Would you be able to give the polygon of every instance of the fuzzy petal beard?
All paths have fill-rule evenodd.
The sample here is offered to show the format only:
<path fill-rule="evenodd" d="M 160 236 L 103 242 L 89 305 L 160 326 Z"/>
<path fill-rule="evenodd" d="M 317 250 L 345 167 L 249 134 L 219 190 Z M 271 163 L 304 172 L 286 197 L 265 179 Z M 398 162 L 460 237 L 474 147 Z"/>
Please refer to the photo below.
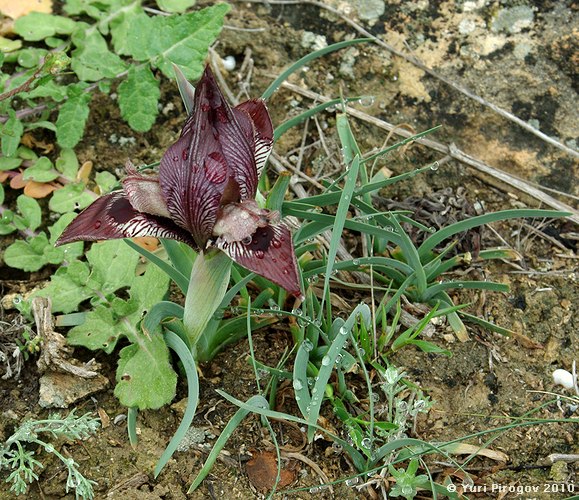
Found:
<path fill-rule="evenodd" d="M 190 235 L 167 218 L 151 215 L 139 212 L 133 208 L 123 191 L 117 191 L 99 198 L 77 216 L 64 231 L 56 242 L 56 246 L 80 240 L 91 241 L 149 236 L 179 240 L 194 247 L 194 243 Z"/>
<path fill-rule="evenodd" d="M 301 289 L 296 259 L 290 231 L 284 224 L 277 224 L 258 228 L 252 236 L 245 241 L 227 242 L 222 236 L 216 240 L 214 245 L 229 255 L 231 259 L 247 269 L 260 275 L 279 285 L 298 298 L 303 297 Z"/>

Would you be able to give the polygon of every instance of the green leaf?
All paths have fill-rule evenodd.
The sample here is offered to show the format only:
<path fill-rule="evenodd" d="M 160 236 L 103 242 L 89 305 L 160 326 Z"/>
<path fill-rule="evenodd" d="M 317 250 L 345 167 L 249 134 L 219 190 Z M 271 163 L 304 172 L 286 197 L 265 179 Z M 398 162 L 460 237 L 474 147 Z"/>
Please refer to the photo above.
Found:
<path fill-rule="evenodd" d="M 156 409 L 170 402 L 176 394 L 176 385 L 177 377 L 171 365 L 169 351 L 161 334 L 155 334 L 149 339 L 143 336 L 140 342 L 126 347 L 121 350 L 117 373 L 117 384 L 114 393 L 123 405 L 143 409 Z"/>
<path fill-rule="evenodd" d="M 56 123 L 57 129 L 56 135 L 59 145 L 64 148 L 74 148 L 78 143 L 84 134 L 84 129 L 89 113 L 89 103 L 91 99 L 91 93 L 79 92 L 72 91 L 69 95 L 69 99 L 61 106 Z"/>
<path fill-rule="evenodd" d="M 34 68 L 40 65 L 42 58 L 49 52 L 45 49 L 33 48 L 27 48 L 18 52 L 17 62 L 21 66 L 25 68 Z"/>
<path fill-rule="evenodd" d="M 59 157 L 56 161 L 56 168 L 62 175 L 64 177 L 70 180 L 76 179 L 79 167 L 79 163 L 75 153 L 73 149 L 63 149 L 61 152 Z"/>
<path fill-rule="evenodd" d="M 133 251 L 121 240 L 112 240 L 91 246 L 91 250 L 87 254 L 87 258 L 91 265 L 92 269 L 89 285 L 92 285 L 95 290 L 102 290 L 102 293 L 107 294 L 112 293 L 122 287 L 131 286 L 135 278 L 135 269 L 139 259 L 138 254 Z"/>
<path fill-rule="evenodd" d="M 134 19 L 140 14 L 144 12 L 141 6 L 141 0 L 119 0 L 123 5 L 119 5 L 119 10 L 110 14 L 107 18 L 110 20 L 109 25 L 114 51 L 120 55 L 130 55 L 127 46 L 127 42 L 128 32 Z"/>
<path fill-rule="evenodd" d="M 78 306 L 82 301 L 95 296 L 101 296 L 115 292 L 120 288 L 130 286 L 135 279 L 135 270 L 139 257 L 120 240 L 112 240 L 94 244 L 86 254 L 88 264 L 80 261 L 72 261 L 69 266 L 59 268 L 51 278 L 50 283 L 43 289 L 33 294 L 32 296 L 51 297 L 53 302 L 53 311 L 68 313 L 78 310 Z M 52 228 L 51 239 L 56 238 L 59 228 L 56 223 Z M 61 219 L 71 218 L 71 213 L 61 216 Z M 63 246 L 65 250 L 75 243 Z M 73 255 L 76 250 L 72 250 Z"/>
<path fill-rule="evenodd" d="M 71 19 L 61 16 L 52 15 L 38 12 L 33 12 L 17 19 L 14 24 L 14 31 L 21 36 L 24 40 L 31 41 L 38 41 L 57 34 L 68 34 L 72 33 L 76 26 L 76 22 Z"/>
<path fill-rule="evenodd" d="M 6 157 L 13 157 L 17 151 L 23 131 L 23 125 L 17 117 L 15 111 L 9 108 L 8 113 L 9 119 L 0 127 L 1 145 L 2 154 Z"/>
<path fill-rule="evenodd" d="M 53 123 L 49 121 L 45 120 L 42 120 L 31 123 L 26 123 L 25 127 L 27 131 L 36 129 L 40 128 L 44 128 L 51 131 L 55 133 L 56 131 L 56 125 Z"/>
<path fill-rule="evenodd" d="M 65 12 L 71 15 L 78 15 L 84 13 L 91 17 L 96 19 L 100 19 L 104 14 L 104 9 L 109 2 L 104 2 L 92 0 L 66 0 L 64 7 Z"/>
<path fill-rule="evenodd" d="M 44 257 L 44 249 L 49 243 L 46 236 L 42 233 L 32 238 L 28 241 L 17 240 L 6 249 L 4 255 L 4 260 L 7 265 L 24 271 L 33 272 L 38 270 L 46 264 Z"/>
<path fill-rule="evenodd" d="M 118 182 L 117 178 L 111 173 L 107 171 L 103 171 L 95 173 L 95 181 L 100 190 L 101 194 L 109 193 L 115 187 Z"/>
<path fill-rule="evenodd" d="M 79 257 L 83 254 L 84 243 L 81 241 L 67 244 L 61 247 L 53 248 L 53 250 L 60 252 L 62 255 L 58 262 L 53 262 L 54 257 L 50 257 L 47 253 L 47 259 L 52 263 L 70 262 Z M 59 236 L 61 235 L 64 230 L 76 216 L 76 213 L 65 213 L 51 226 L 48 228 L 50 235 L 49 241 L 51 245 L 54 245 Z"/>
<path fill-rule="evenodd" d="M 86 208 L 95 199 L 93 194 L 85 190 L 85 185 L 82 183 L 77 183 L 75 184 L 69 184 L 62 188 L 55 191 L 52 196 L 49 202 L 49 207 L 51 211 L 61 213 L 73 212 L 74 210 Z"/>
<path fill-rule="evenodd" d="M 87 25 L 83 25 L 73 34 L 73 42 L 77 45 L 77 49 L 72 52 L 73 57 L 70 65 L 81 81 L 96 81 L 106 78 L 113 78 L 126 70 L 126 64 L 120 57 L 109 50 L 105 39 L 98 31 L 94 30 L 90 31 Z"/>
<path fill-rule="evenodd" d="M 71 329 L 68 337 L 69 343 L 86 347 L 90 349 L 102 349 L 110 353 L 114 349 L 119 338 L 124 336 L 133 343 L 140 344 L 145 337 L 136 326 L 149 309 L 163 298 L 168 286 L 168 277 L 155 266 L 149 266 L 143 276 L 135 277 L 135 268 L 139 259 L 138 255 L 121 241 L 115 241 L 115 246 L 107 245 L 91 255 L 92 249 L 87 255 L 92 265 L 92 272 L 86 282 L 86 286 L 82 291 L 91 295 L 98 293 L 106 295 L 116 292 L 119 288 L 129 286 L 129 302 L 114 296 L 108 303 L 97 305 L 94 310 L 87 313 L 86 322 Z"/>
<path fill-rule="evenodd" d="M 201 342 L 199 346 L 195 344 L 200 340 L 205 340 L 202 336 L 206 327 L 211 320 L 223 299 L 228 287 L 232 262 L 230 258 L 223 252 L 210 254 L 199 254 L 194 261 L 185 302 L 183 322 L 189 341 L 189 345 L 193 348 L 197 347 L 200 352 L 204 351 L 205 343 Z"/>
<path fill-rule="evenodd" d="M 209 47 L 215 40 L 221 31 L 224 17 L 231 7 L 226 4 L 218 4 L 186 15 L 160 16 L 151 18 L 144 14 L 136 16 L 131 24 L 127 34 L 127 49 L 133 58 L 140 61 L 150 61 L 153 66 L 160 69 L 167 78 L 173 78 L 174 74 L 172 63 L 179 65 L 188 79 L 196 79 L 201 75 L 205 58 Z"/>
<path fill-rule="evenodd" d="M 48 80 L 31 91 L 21 94 L 23 98 L 30 99 L 37 99 L 47 97 L 54 101 L 59 102 L 63 101 L 66 97 L 66 87 L 59 85 L 53 80 Z"/>
<path fill-rule="evenodd" d="M 93 350 L 101 349 L 109 354 L 113 351 L 119 338 L 122 334 L 118 318 L 111 309 L 105 305 L 101 304 L 96 306 L 93 310 L 88 312 L 84 323 L 71 329 L 68 334 L 67 340 L 70 345 L 81 346 Z"/>
<path fill-rule="evenodd" d="M 14 214 L 11 210 L 4 210 L 0 215 L 0 236 L 8 235 L 17 230 L 16 226 L 13 224 Z M 4 189 L 1 183 L 0 185 L 0 203 L 2 203 L 4 198 Z"/>
<path fill-rule="evenodd" d="M 49 240 L 51 244 L 54 244 L 55 242 L 64 230 L 77 215 L 76 213 L 66 213 L 61 216 L 49 229 L 50 236 Z"/>
<path fill-rule="evenodd" d="M 17 199 L 17 206 L 20 213 L 23 217 L 26 223 L 26 229 L 33 231 L 37 229 L 40 225 L 42 220 L 42 215 L 40 205 L 36 200 L 25 195 L 20 195 Z"/>
<path fill-rule="evenodd" d="M 46 157 L 40 157 L 33 166 L 29 167 L 24 171 L 23 176 L 23 180 L 31 180 L 42 183 L 49 182 L 58 178 L 60 173 L 53 169 L 53 165 L 51 161 Z"/>
<path fill-rule="evenodd" d="M 23 160 L 20 158 L 10 158 L 3 156 L 1 157 L 0 158 L 0 171 L 7 170 L 15 169 L 16 168 L 21 164 Z"/>
<path fill-rule="evenodd" d="M 175 13 L 181 13 L 196 4 L 196 0 L 157 0 L 157 4 L 160 9 L 166 12 Z"/>
<path fill-rule="evenodd" d="M 148 66 L 131 66 L 129 69 L 127 79 L 120 84 L 118 88 L 118 99 L 122 117 L 127 121 L 133 130 L 140 132 L 145 132 L 149 130 L 155 121 L 158 111 L 158 101 L 160 96 L 159 83 L 156 79 Z"/>
<path fill-rule="evenodd" d="M 0 36 L 0 52 L 5 53 L 12 52 L 18 50 L 22 45 L 22 40 L 12 40 L 3 36 Z"/>
<path fill-rule="evenodd" d="M 93 296 L 94 291 L 85 285 L 90 275 L 90 268 L 86 263 L 79 261 L 74 261 L 69 266 L 60 268 L 51 277 L 51 281 L 46 287 L 39 291 L 34 293 L 33 296 L 47 297 L 51 297 L 53 312 L 61 312 L 68 313 L 78 310 L 78 307 L 81 302 Z"/>

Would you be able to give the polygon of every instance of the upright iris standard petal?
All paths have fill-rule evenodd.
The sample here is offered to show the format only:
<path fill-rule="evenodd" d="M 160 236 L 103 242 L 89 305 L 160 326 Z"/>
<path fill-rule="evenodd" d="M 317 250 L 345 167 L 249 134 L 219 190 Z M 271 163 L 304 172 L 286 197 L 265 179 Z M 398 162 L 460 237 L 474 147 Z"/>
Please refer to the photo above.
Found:
<path fill-rule="evenodd" d="M 133 208 L 123 191 L 117 191 L 100 197 L 82 212 L 70 223 L 56 242 L 56 246 L 80 240 L 91 241 L 148 236 L 173 239 L 192 245 L 193 241 L 190 234 L 174 224 L 171 220 L 166 218 L 139 212 Z"/>
<path fill-rule="evenodd" d="M 265 102 L 261 99 L 253 99 L 237 105 L 235 110 L 243 111 L 248 114 L 253 124 L 253 129 L 254 155 L 257 173 L 258 180 L 271 151 L 273 143 L 273 127 Z M 253 197 L 256 195 L 253 192 Z"/>
<path fill-rule="evenodd" d="M 252 134 L 253 127 L 249 116 L 239 111 L 236 116 L 221 92 L 208 66 L 195 90 L 194 108 L 185 125 L 180 139 L 166 152 L 161 161 L 159 178 L 162 192 L 167 202 L 167 207 L 176 223 L 190 232 L 199 247 L 203 247 L 211 235 L 220 205 L 237 201 L 245 194 L 247 198 L 253 196 L 257 187 L 257 175 L 254 156 L 254 145 L 248 140 L 248 133 Z M 234 169 L 244 173 L 243 185 L 237 181 L 233 173 Z"/>

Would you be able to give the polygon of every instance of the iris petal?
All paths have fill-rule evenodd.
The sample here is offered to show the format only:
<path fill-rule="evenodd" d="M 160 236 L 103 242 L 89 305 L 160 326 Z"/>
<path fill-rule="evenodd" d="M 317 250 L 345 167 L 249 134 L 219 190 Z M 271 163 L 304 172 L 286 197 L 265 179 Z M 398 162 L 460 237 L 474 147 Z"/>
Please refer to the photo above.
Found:
<path fill-rule="evenodd" d="M 258 228 L 252 236 L 245 241 L 227 242 L 222 238 L 217 239 L 215 246 L 225 252 L 236 262 L 242 266 L 266 278 L 285 289 L 297 297 L 301 297 L 302 293 L 298 276 L 297 263 L 292 243 L 290 230 L 283 224 L 277 224 Z"/>
<path fill-rule="evenodd" d="M 126 168 L 128 175 L 122 181 L 123 188 L 133 208 L 139 212 L 166 217 L 170 217 L 165 201 L 162 195 L 161 190 L 157 176 L 149 176 L 139 173 L 129 161 Z"/>
<path fill-rule="evenodd" d="M 273 143 L 273 126 L 265 102 L 261 99 L 252 99 L 238 105 L 235 109 L 244 112 L 248 114 L 253 124 L 254 155 L 256 166 L 258 180 L 271 151 Z"/>
<path fill-rule="evenodd" d="M 247 129 L 252 130 L 251 121 L 246 113 L 238 112 L 236 116 L 219 89 L 208 66 L 195 90 L 193 111 L 187 120 L 180 138 L 164 155 L 161 161 L 159 177 L 162 192 L 173 221 L 191 233 L 198 247 L 203 248 L 212 231 L 220 205 L 247 197 L 253 197 L 257 188 L 257 177 L 253 152 L 253 144 L 247 139 Z M 234 170 L 241 175 L 234 175 Z"/>
<path fill-rule="evenodd" d="M 123 191 L 117 191 L 100 197 L 76 217 L 57 240 L 56 246 L 80 240 L 91 241 L 149 236 L 174 239 L 192 245 L 193 241 L 188 233 L 177 226 L 170 220 L 162 217 L 140 213 L 133 208 Z"/>

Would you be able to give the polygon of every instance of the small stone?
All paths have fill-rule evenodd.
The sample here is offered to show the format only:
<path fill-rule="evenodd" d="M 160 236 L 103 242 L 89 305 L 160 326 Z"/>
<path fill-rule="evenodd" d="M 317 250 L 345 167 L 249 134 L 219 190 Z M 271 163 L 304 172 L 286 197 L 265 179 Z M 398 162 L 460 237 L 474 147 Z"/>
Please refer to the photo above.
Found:
<path fill-rule="evenodd" d="M 99 374 L 93 378 L 87 379 L 78 377 L 68 373 L 57 373 L 52 371 L 48 371 L 40 378 L 40 390 L 39 405 L 44 408 L 66 408 L 73 403 L 87 396 L 102 390 L 107 387 L 109 382 L 107 378 Z"/>

